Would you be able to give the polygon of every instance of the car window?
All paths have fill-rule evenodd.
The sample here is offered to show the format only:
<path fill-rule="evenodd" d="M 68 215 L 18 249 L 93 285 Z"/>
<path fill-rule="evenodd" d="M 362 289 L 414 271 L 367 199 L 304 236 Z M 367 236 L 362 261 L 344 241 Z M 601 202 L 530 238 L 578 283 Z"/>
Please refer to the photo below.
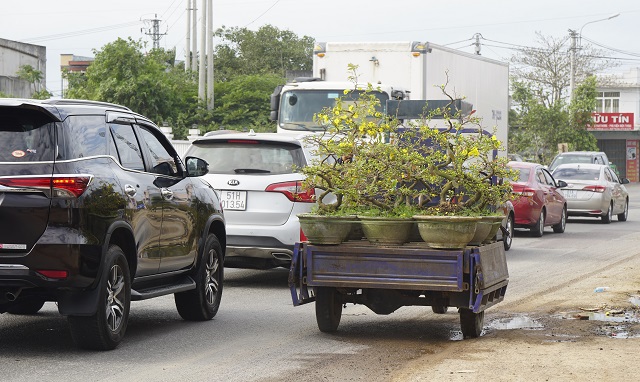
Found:
<path fill-rule="evenodd" d="M 104 115 L 85 116 L 69 116 L 65 122 L 66 126 L 60 129 L 60 135 L 59 142 L 64 142 L 59 148 L 59 158 L 64 159 L 74 159 L 92 156 L 109 154 L 107 130 Z"/>
<path fill-rule="evenodd" d="M 555 179 L 570 180 L 598 180 L 600 177 L 600 169 L 596 169 L 590 168 L 587 169 L 583 168 L 572 168 L 562 168 L 554 170 L 553 174 L 552 174 Z"/>
<path fill-rule="evenodd" d="M 551 174 L 547 171 L 543 169 L 542 172 L 545 178 L 545 180 L 546 184 L 547 184 L 554 187 L 556 186 L 554 179 Z"/>
<path fill-rule="evenodd" d="M 608 168 L 604 168 L 604 173 L 605 179 L 609 182 L 614 182 L 614 179 L 611 174 Z"/>
<path fill-rule="evenodd" d="M 542 184 L 546 184 L 547 183 L 544 175 L 542 171 L 543 170 L 538 169 L 537 171 L 536 169 L 536 178 L 538 182 L 538 183 Z"/>
<path fill-rule="evenodd" d="M 125 168 L 142 171 L 145 171 L 144 163 L 139 144 L 134 132 L 132 125 L 110 124 L 110 128 L 117 148 L 120 164 Z"/>
<path fill-rule="evenodd" d="M 149 166 L 150 173 L 151 172 L 164 175 L 175 176 L 181 175 L 175 159 L 174 150 L 165 146 L 166 145 L 171 145 L 163 138 L 158 138 L 147 126 L 140 126 L 141 135 L 149 150 L 151 156 Z"/>
<path fill-rule="evenodd" d="M 608 170 L 611 177 L 615 183 L 620 183 L 620 179 L 617 175 L 614 170 L 608 167 L 605 169 Z"/>
<path fill-rule="evenodd" d="M 254 172 L 259 173 L 282 174 L 297 172 L 306 165 L 303 149 L 297 145 L 285 142 L 274 142 L 227 140 L 211 142 L 196 142 L 189 150 L 188 155 L 202 158 L 209 163 L 211 173 L 223 173 Z"/>
<path fill-rule="evenodd" d="M 518 182 L 527 182 L 529 178 L 531 172 L 529 168 L 511 168 L 511 169 L 516 171 L 517 175 L 513 180 L 513 181 Z"/>
<path fill-rule="evenodd" d="M 56 147 L 54 143 L 55 135 L 55 128 L 56 124 L 52 122 L 42 114 L 30 110 L 11 108 L 0 108 L 0 162 L 17 162 L 50 161 L 54 160 L 56 153 Z"/>

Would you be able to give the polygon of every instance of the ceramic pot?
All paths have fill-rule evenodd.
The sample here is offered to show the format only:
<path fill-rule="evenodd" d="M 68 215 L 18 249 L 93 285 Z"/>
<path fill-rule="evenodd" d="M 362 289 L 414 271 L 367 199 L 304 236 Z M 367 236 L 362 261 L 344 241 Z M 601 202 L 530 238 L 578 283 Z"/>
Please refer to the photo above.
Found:
<path fill-rule="evenodd" d="M 428 247 L 439 249 L 460 249 L 467 246 L 474 236 L 477 224 L 480 219 L 479 217 L 457 216 L 441 216 L 417 215 L 413 217 L 417 221 L 420 235 Z"/>
<path fill-rule="evenodd" d="M 350 233 L 352 226 L 357 220 L 357 216 L 331 216 L 308 214 L 299 214 L 298 217 L 301 228 L 309 243 L 314 244 L 339 244 L 346 240 Z"/>
<path fill-rule="evenodd" d="M 414 225 L 414 220 L 410 218 L 376 217 L 359 216 L 360 223 L 365 237 L 371 244 L 378 245 L 402 245 L 408 241 Z"/>

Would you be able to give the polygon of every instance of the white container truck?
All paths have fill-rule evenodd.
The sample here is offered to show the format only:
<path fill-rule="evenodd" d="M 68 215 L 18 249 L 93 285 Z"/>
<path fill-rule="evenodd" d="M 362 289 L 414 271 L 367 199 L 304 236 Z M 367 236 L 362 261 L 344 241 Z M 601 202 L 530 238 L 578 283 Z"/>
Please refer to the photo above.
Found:
<path fill-rule="evenodd" d="M 357 65 L 357 83 L 365 87 L 368 82 L 381 90 L 378 96 L 384 106 L 387 99 L 414 100 L 447 100 L 439 87 L 447 83 L 446 90 L 455 98 L 462 98 L 476 110 L 475 116 L 480 117 L 482 128 L 490 134 L 497 126 L 497 135 L 506 148 L 508 129 L 509 83 L 509 64 L 425 42 L 328 42 L 315 44 L 313 58 L 313 77 L 296 80 L 276 89 L 271 99 L 272 117 L 277 123 L 277 132 L 282 133 L 318 130 L 322 128 L 313 122 L 313 115 L 324 108 L 333 106 L 334 100 L 343 94 L 344 89 L 354 89 L 354 83 L 348 81 L 349 64 Z"/>

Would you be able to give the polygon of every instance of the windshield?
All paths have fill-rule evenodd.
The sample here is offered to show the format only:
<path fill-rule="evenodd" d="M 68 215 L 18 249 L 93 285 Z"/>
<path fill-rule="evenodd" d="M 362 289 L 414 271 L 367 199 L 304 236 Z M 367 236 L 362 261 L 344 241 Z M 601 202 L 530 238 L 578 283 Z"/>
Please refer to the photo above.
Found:
<path fill-rule="evenodd" d="M 210 173 L 232 174 L 243 173 L 266 174 L 287 174 L 300 171 L 300 168 L 306 165 L 303 150 L 300 146 L 286 143 L 253 141 L 229 140 L 231 141 L 197 142 L 193 144 L 188 153 L 189 156 L 194 156 L 204 159 L 209 163 Z"/>
<path fill-rule="evenodd" d="M 517 175 L 517 177 L 512 178 L 512 181 L 517 182 L 527 182 L 529 178 L 530 174 L 530 169 L 528 168 L 517 168 L 511 167 L 511 169 L 516 171 Z"/>
<path fill-rule="evenodd" d="M 318 90 L 293 90 L 283 93 L 281 101 L 279 119 L 279 128 L 290 130 L 319 130 L 323 128 L 313 121 L 314 115 L 326 108 L 330 108 L 334 107 L 338 98 L 342 97 L 343 101 L 348 102 L 354 102 L 365 91 L 351 91 L 345 95 L 342 90 L 332 89 L 322 89 Z M 385 110 L 386 102 L 389 98 L 387 94 L 382 92 L 372 92 L 380 101 L 380 105 L 377 109 L 383 113 Z"/>
<path fill-rule="evenodd" d="M 53 161 L 55 156 L 54 141 L 55 123 L 51 123 L 49 119 L 42 114 L 25 109 L 7 108 L 0 108 L 0 162 L 20 162 Z"/>
<path fill-rule="evenodd" d="M 577 163 L 594 163 L 592 157 L 589 155 L 564 155 L 566 156 L 558 155 L 553 161 L 549 167 L 552 170 L 559 166 L 560 164 Z"/>
<path fill-rule="evenodd" d="M 575 168 L 561 168 L 557 169 L 552 173 L 553 177 L 557 179 L 568 180 L 598 180 L 600 176 L 600 169 L 586 168 Z"/>

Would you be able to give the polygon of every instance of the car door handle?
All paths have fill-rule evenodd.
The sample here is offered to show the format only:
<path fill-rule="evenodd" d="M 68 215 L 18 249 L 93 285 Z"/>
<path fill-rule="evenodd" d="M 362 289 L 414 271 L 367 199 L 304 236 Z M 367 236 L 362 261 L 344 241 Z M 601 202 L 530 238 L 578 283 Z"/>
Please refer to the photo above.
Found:
<path fill-rule="evenodd" d="M 137 191 L 135 187 L 131 185 L 127 184 L 126 184 L 124 188 L 124 191 L 128 196 L 133 197 L 136 195 Z"/>
<path fill-rule="evenodd" d="M 170 190 L 166 188 L 162 188 L 161 191 L 162 197 L 168 200 L 171 200 L 173 196 L 173 192 Z"/>

